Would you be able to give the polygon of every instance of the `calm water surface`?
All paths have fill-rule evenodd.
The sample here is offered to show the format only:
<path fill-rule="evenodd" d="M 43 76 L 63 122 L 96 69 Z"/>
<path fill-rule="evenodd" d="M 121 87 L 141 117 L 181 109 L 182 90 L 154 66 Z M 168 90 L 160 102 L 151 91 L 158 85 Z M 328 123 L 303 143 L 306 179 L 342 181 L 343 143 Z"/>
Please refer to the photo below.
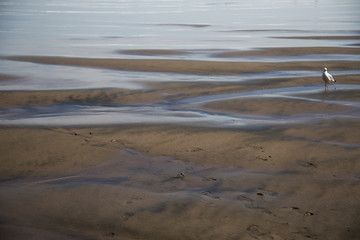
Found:
<path fill-rule="evenodd" d="M 36 55 L 115 58 L 165 58 L 234 61 L 234 59 L 224 59 L 214 56 L 217 52 L 246 50 L 262 47 L 294 47 L 321 46 L 344 47 L 359 43 L 359 40 L 321 40 L 285 39 L 280 37 L 299 36 L 317 36 L 360 35 L 360 0 L 283 0 L 273 1 L 269 0 L 223 1 L 201 0 L 197 1 L 189 0 L 137 0 L 133 1 L 127 0 L 114 1 L 106 0 L 57 1 L 49 0 L 1 0 L 0 5 L 0 55 Z M 130 72 L 63 66 L 56 66 L 0 60 L 0 74 L 18 75 L 19 80 L 5 81 L 0 82 L 0 90 L 46 90 L 100 88 L 141 88 L 140 81 L 243 81 L 261 78 L 271 78 L 295 76 L 318 76 L 318 72 L 305 71 L 287 72 L 275 72 L 235 76 L 199 76 L 179 74 Z M 332 60 L 359 60 L 357 55 L 318 55 L 316 56 L 235 58 L 236 61 L 247 61 Z M 188 54 L 159 56 L 128 55 L 120 51 L 134 49 L 167 49 L 184 50 Z M 55 107 L 52 112 L 59 110 Z M 348 74 L 338 72 L 334 74 Z"/>
<path fill-rule="evenodd" d="M 184 49 L 189 50 L 230 49 L 240 50 L 258 47 L 296 46 L 338 46 L 340 41 L 320 41 L 289 40 L 269 38 L 283 36 L 344 35 L 358 33 L 360 21 L 359 17 L 360 5 L 359 0 L 304 0 L 300 1 L 292 0 L 223 1 L 201 0 L 197 1 L 187 0 L 137 0 L 133 1 L 127 0 L 114 1 L 104 0 L 61 1 L 43 0 L 2 0 L 0 4 L 0 37 L 1 41 L 0 54 L 5 55 L 21 54 L 32 55 L 55 55 L 99 57 L 119 57 L 115 51 L 129 49 Z M 343 41 L 341 45 L 347 42 Z"/>

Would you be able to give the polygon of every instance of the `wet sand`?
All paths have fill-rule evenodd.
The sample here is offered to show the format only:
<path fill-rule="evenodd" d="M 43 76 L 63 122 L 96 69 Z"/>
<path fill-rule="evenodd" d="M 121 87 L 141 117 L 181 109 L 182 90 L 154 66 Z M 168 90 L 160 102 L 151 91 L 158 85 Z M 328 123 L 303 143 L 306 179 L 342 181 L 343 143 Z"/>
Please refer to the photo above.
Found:
<path fill-rule="evenodd" d="M 349 48 L 337 47 L 285 47 L 283 48 L 262 48 L 253 50 L 245 51 L 222 51 L 221 53 L 213 54 L 211 55 L 214 57 L 228 58 L 235 57 L 257 57 L 274 56 L 278 57 L 283 56 L 300 56 L 304 55 L 325 54 L 339 54 L 360 55 L 360 49 L 348 47 Z M 130 50 L 118 51 L 119 53 L 124 54 L 146 56 L 176 56 L 189 54 L 199 52 L 201 52 L 201 50 L 190 52 L 192 51 L 181 50 L 173 51 L 175 50 L 157 49 L 144 49 L 142 50 Z M 339 36 L 339 38 L 334 39 L 349 39 L 347 38 Z M 317 37 L 312 38 L 315 39 L 321 39 L 323 38 Z M 310 39 L 308 38 L 303 38 L 299 37 L 299 39 Z"/>
<path fill-rule="evenodd" d="M 218 75 L 233 75 L 249 73 L 258 73 L 276 71 L 296 70 L 317 71 L 325 66 L 333 71 L 342 70 L 358 70 L 360 67 L 360 61 L 298 61 L 276 62 L 236 62 L 214 61 L 188 60 L 162 59 L 122 59 L 90 58 L 64 57 L 32 56 L 12 56 L 2 58 L 8 60 L 46 64 L 83 67 L 98 68 L 127 71 L 163 72 L 170 73 L 193 74 Z"/>
<path fill-rule="evenodd" d="M 292 39 L 310 39 L 323 40 L 327 40 L 331 39 L 336 40 L 352 40 L 350 39 L 356 40 L 360 39 L 360 36 L 356 35 L 339 35 L 335 36 L 290 36 L 284 37 L 286 36 L 280 37 L 277 38 Z"/>
<path fill-rule="evenodd" d="M 358 221 L 359 217 L 359 137 L 354 130 L 360 127 L 359 121 L 355 120 L 321 122 L 310 126 L 277 127 L 264 130 L 250 130 L 201 128 L 174 126 L 130 126 L 95 128 L 63 128 L 55 129 L 13 128 L 1 129 L 2 172 L 1 197 L 2 232 L 12 239 L 21 238 L 21 234 L 39 234 L 46 240 L 46 234 L 77 239 L 220 239 L 307 239 L 356 239 L 359 235 Z M 353 143 L 353 145 L 341 145 L 337 143 Z"/>
<path fill-rule="evenodd" d="M 6 239 L 73 239 L 360 239 L 360 193 L 360 140 L 359 136 L 360 122 L 356 114 L 360 110 L 354 105 L 335 104 L 328 101 L 359 101 L 359 89 L 332 90 L 300 95 L 303 99 L 273 98 L 249 98 L 218 100 L 197 105 L 198 110 L 228 114 L 243 114 L 259 116 L 272 116 L 276 119 L 297 115 L 333 114 L 339 117 L 326 118 L 316 117 L 304 123 L 284 124 L 251 128 L 238 128 L 185 124 L 132 124 L 103 126 L 51 127 L 3 126 L 0 130 L 0 207 L 0 238 Z M 142 90 L 112 89 L 41 91 L 0 91 L 0 108 L 46 106 L 63 104 L 120 106 L 125 105 L 138 106 L 182 100 L 193 97 L 246 92 L 265 89 L 323 84 L 320 77 L 261 79 L 242 82 L 179 82 L 145 83 Z M 351 61 L 261 63 L 164 60 L 86 59 L 54 57 L 10 57 L 14 60 L 42 63 L 143 71 L 220 74 L 289 70 L 321 70 L 324 64 L 335 70 L 359 70 L 359 62 Z M 336 76 L 342 84 L 358 85 L 359 75 Z M 0 76 L 4 80 L 15 80 L 10 76 Z M 307 99 L 321 100 L 316 102 Z"/>
<path fill-rule="evenodd" d="M 360 55 L 360 48 L 356 48 L 326 47 L 288 47 L 286 48 L 263 48 L 251 51 L 233 51 L 225 53 L 221 53 L 214 56 L 228 58 L 235 57 L 250 56 L 254 57 L 274 56 L 300 56 L 304 55 L 327 54 L 339 54 Z"/>

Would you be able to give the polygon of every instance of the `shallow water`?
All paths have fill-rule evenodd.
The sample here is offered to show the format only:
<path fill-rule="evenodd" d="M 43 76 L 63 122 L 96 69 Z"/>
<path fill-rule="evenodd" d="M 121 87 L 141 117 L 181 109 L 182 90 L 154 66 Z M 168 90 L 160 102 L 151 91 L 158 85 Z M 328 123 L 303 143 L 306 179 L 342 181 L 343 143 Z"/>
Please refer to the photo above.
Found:
<path fill-rule="evenodd" d="M 302 95 L 309 94 L 318 94 L 324 91 L 323 85 L 310 85 L 308 86 L 282 88 L 251 91 L 243 93 L 221 94 L 191 98 L 178 101 L 169 102 L 139 106 L 93 106 L 71 105 L 56 105 L 36 107 L 25 107 L 6 109 L 1 110 L 0 125 L 7 126 L 11 125 L 56 126 L 105 125 L 147 123 L 157 124 L 162 123 L 169 124 L 173 123 L 182 124 L 206 124 L 210 126 L 225 127 L 225 126 L 236 127 L 254 127 L 279 125 L 301 123 L 305 123 L 320 119 L 339 118 L 354 118 L 358 119 L 360 116 L 360 103 L 357 101 L 324 100 Z M 211 102 L 235 99 L 253 99 L 255 98 L 273 98 L 294 99 L 303 101 L 316 102 L 352 107 L 351 111 L 336 113 L 326 113 L 298 114 L 287 116 L 266 115 L 220 114 L 202 110 L 202 105 Z M 360 90 L 360 85 L 346 85 L 336 84 L 336 90 Z M 331 90 L 335 92 L 335 87 L 331 86 Z"/>
<path fill-rule="evenodd" d="M 79 67 L 50 65 L 9 61 L 3 60 L 4 73 L 20 77 L 16 80 L 0 81 L 0 89 L 4 91 L 29 90 L 62 90 L 85 89 L 110 88 L 143 89 L 144 83 L 159 82 L 242 82 L 251 80 L 268 79 L 275 79 L 294 77 L 315 77 L 320 75 L 319 71 L 302 71 L 298 70 L 292 71 L 275 71 L 271 72 L 255 73 L 232 75 L 205 75 L 166 73 L 123 71 L 119 71 L 107 69 L 103 69 Z M 360 74 L 360 70 L 354 70 L 350 71 L 332 71 L 333 76 L 342 75 L 349 75 Z M 21 67 L 21 72 L 18 71 Z M 321 81 L 319 76 L 319 83 Z"/>
<path fill-rule="evenodd" d="M 313 0 L 299 1 L 282 0 L 275 3 L 267 0 L 255 1 L 232 1 L 214 2 L 209 0 L 193 1 L 188 0 L 180 1 L 148 1 L 144 0 L 115 2 L 106 0 L 100 1 L 87 0 L 74 2 L 69 0 L 58 2 L 47 0 L 22 2 L 5 0 L 0 3 L 0 15 L 1 19 L 0 32 L 1 45 L 0 55 L 14 55 L 18 54 L 35 55 L 56 55 L 96 57 L 115 56 L 113 51 L 131 49 L 185 49 L 189 50 L 208 49 L 247 49 L 256 47 L 313 46 L 338 46 L 340 41 L 316 40 L 318 41 L 288 40 L 269 38 L 275 36 L 342 35 L 352 34 L 358 31 L 359 20 L 358 15 L 360 3 L 356 0 L 339 1 L 335 0 L 317 1 Z M 347 44 L 353 42 L 344 40 L 341 44 Z"/>
<path fill-rule="evenodd" d="M 220 50 L 246 50 L 254 48 L 270 47 L 344 46 L 358 42 L 351 40 L 334 40 L 324 39 L 310 40 L 273 38 L 277 37 L 302 36 L 329 36 L 358 34 L 360 20 L 358 16 L 360 5 L 357 0 L 338 1 L 334 0 L 317 1 L 313 0 L 300 1 L 282 0 L 275 3 L 267 0 L 255 1 L 233 1 L 215 2 L 208 0 L 194 1 L 166 1 L 158 0 L 149 2 L 145 0 L 115 2 L 106 0 L 100 1 L 87 0 L 74 2 L 69 0 L 58 2 L 47 0 L 36 1 L 32 0 L 24 2 L 3 0 L 0 4 L 0 37 L 1 41 L 0 50 L 0 55 L 42 55 L 96 57 L 139 57 L 118 52 L 131 49 L 160 49 L 185 50 L 191 53 L 176 57 L 185 58 L 208 59 Z"/>
<path fill-rule="evenodd" d="M 282 38 L 297 36 L 350 36 L 358 34 L 360 2 L 355 0 L 338 1 L 334 0 L 318 1 L 311 0 L 301 1 L 280 0 L 275 3 L 267 0 L 255 1 L 230 1 L 216 2 L 208 0 L 194 1 L 186 0 L 182 1 L 158 0 L 149 2 L 145 0 L 115 2 L 106 0 L 100 1 L 87 0 L 74 2 L 69 0 L 58 2 L 47 0 L 13 1 L 5 0 L 0 2 L 0 55 L 32 55 L 119 58 L 136 58 L 235 61 L 276 62 L 298 61 L 359 60 L 358 55 L 344 54 L 322 54 L 298 56 L 246 57 L 226 58 L 218 57 L 219 53 L 266 47 L 306 47 L 310 46 L 345 47 L 359 43 L 357 39 L 310 39 Z M 258 79 L 319 76 L 322 71 L 279 71 L 231 76 L 220 76 L 120 71 L 66 66 L 60 66 L 0 60 L 0 73 L 14 76 L 18 78 L 0 82 L 0 91 L 35 90 L 62 90 L 108 88 L 142 89 L 145 82 L 240 82 Z M 219 115 L 202 111 L 189 111 L 169 109 L 165 106 L 145 106 L 134 108 L 127 106 L 112 108 L 107 107 L 66 105 L 41 107 L 2 110 L 1 125 L 34 124 L 38 125 L 45 124 L 56 125 L 60 123 L 67 124 L 110 124 L 134 122 L 142 123 L 153 122 L 209 122 L 219 124 L 234 124 L 234 116 Z M 129 54 L 126 50 L 150 49 L 179 50 L 179 54 L 163 54 L 157 55 Z M 243 117 L 235 123 L 241 125 L 256 122 L 254 118 Z M 331 72 L 335 75 L 359 74 L 359 70 Z M 215 99 L 244 96 L 235 94 L 205 97 Z M 147 109 L 156 109 L 161 119 L 152 118 Z M 268 93 L 259 91 L 252 97 L 263 97 Z M 84 120 L 84 116 L 93 116 L 94 121 Z M 185 99 L 188 104 L 197 99 Z M 321 89 L 321 86 L 313 85 L 313 89 Z M 300 86 L 293 91 L 304 91 Z M 273 88 L 271 95 L 278 91 Z"/>

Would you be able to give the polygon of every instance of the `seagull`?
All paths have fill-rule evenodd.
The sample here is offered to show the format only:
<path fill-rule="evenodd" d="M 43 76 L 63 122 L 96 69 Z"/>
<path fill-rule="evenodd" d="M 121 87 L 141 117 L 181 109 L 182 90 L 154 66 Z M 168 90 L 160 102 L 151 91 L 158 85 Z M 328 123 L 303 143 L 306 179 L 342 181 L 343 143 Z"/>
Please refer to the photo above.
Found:
<path fill-rule="evenodd" d="M 332 75 L 327 72 L 327 68 L 325 67 L 324 67 L 322 75 L 322 79 L 324 80 L 325 84 L 325 90 L 329 89 L 328 88 L 328 84 L 331 83 L 329 84 L 336 82 L 336 81 L 332 76 Z"/>

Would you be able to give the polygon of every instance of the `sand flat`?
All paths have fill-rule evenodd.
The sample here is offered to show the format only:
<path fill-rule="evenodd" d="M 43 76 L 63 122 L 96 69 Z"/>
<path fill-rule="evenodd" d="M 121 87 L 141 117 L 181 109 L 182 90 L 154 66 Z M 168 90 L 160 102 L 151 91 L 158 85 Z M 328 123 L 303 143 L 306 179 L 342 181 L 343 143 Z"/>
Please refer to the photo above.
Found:
<path fill-rule="evenodd" d="M 231 62 L 211 61 L 189 60 L 183 60 L 161 59 L 157 60 L 151 59 L 116 59 L 94 58 L 57 57 L 35 56 L 11 56 L 3 58 L 9 60 L 29 62 L 44 64 L 49 64 L 71 66 L 86 67 L 101 68 L 126 71 L 138 71 L 159 72 L 174 73 L 195 74 L 218 75 L 232 75 L 244 73 L 255 73 L 273 71 L 300 70 L 317 70 L 321 69 L 325 66 L 333 70 L 354 70 L 359 69 L 360 63 L 359 61 L 329 61 L 321 62 L 317 61 L 285 62 Z"/>
<path fill-rule="evenodd" d="M 214 56 L 227 58 L 236 57 L 243 57 L 250 56 L 254 57 L 275 56 L 279 57 L 280 56 L 301 56 L 308 55 L 323 54 L 327 55 L 328 54 L 339 54 L 356 55 L 360 55 L 360 49 L 358 48 L 328 47 L 289 47 L 285 48 L 262 48 L 249 51 L 233 51 L 222 53 L 217 54 Z"/>
<path fill-rule="evenodd" d="M 277 37 L 275 38 L 293 39 L 308 39 L 325 40 L 359 40 L 360 38 L 360 36 L 358 35 L 337 35 L 331 36 L 327 35 L 325 36 L 287 36 Z"/>
<path fill-rule="evenodd" d="M 212 54 L 210 55 L 213 57 L 231 58 L 238 57 L 272 57 L 295 56 L 303 56 L 308 55 L 323 54 L 327 55 L 331 54 L 360 55 L 360 49 L 351 47 L 286 47 L 282 47 L 276 48 L 272 47 L 270 48 L 261 48 L 244 51 L 238 51 L 230 50 L 232 51 L 220 50 L 222 49 L 216 50 L 220 53 Z M 117 51 L 118 53 L 125 54 L 141 56 L 175 56 L 191 54 L 196 53 L 196 51 L 182 50 L 160 49 L 134 49 L 128 50 Z M 304 38 L 299 37 L 300 40 Z M 319 38 L 314 37 L 315 40 Z M 206 52 L 205 49 L 201 51 Z"/>
<path fill-rule="evenodd" d="M 311 101 L 305 101 L 289 99 L 279 98 L 276 99 L 270 98 L 258 99 L 249 99 L 217 101 L 218 102 L 210 103 L 205 105 L 205 109 L 210 110 L 217 112 L 227 113 L 232 114 L 248 114 L 271 115 L 284 116 L 291 115 L 312 114 L 335 113 L 339 113 L 349 111 L 353 109 L 351 106 L 343 106 L 335 104 L 324 103 Z"/>
<path fill-rule="evenodd" d="M 146 1 L 141 5 L 125 0 L 115 6 L 113 1 L 52 1 L 44 6 L 40 1 L 30 0 L 25 4 L 1 2 L 0 103 L 0 239 L 73 240 L 249 240 L 360 239 L 360 83 L 360 73 L 358 15 L 359 3 L 338 1 L 329 7 L 324 1 L 290 2 L 275 5 L 268 0 L 255 5 L 253 1 Z M 337 81 L 326 89 L 320 75 L 325 66 Z"/>
<path fill-rule="evenodd" d="M 2 177 L 9 180 L 1 182 L 0 189 L 3 206 L 2 217 L 8 223 L 43 229 L 46 234 L 52 233 L 61 236 L 105 238 L 146 239 L 197 239 L 201 236 L 210 239 L 227 238 L 233 236 L 244 238 L 270 237 L 300 239 L 304 237 L 334 239 L 354 237 L 360 232 L 354 222 L 360 215 L 353 209 L 358 209 L 357 195 L 359 191 L 357 175 L 359 148 L 332 145 L 318 140 L 333 139 L 332 134 L 343 136 L 342 132 L 359 127 L 358 121 L 346 121 L 338 131 L 323 137 L 318 134 L 298 136 L 305 130 L 310 133 L 315 129 L 326 131 L 340 122 L 329 122 L 311 126 L 295 126 L 293 132 L 281 127 L 258 131 L 228 130 L 171 126 L 131 126 L 99 128 L 38 129 L 18 128 L 1 129 L 1 151 L 6 150 L 7 161 L 2 157 L 1 161 Z M 346 141 L 357 141 L 357 136 L 347 136 Z M 316 202 L 305 200 L 314 195 L 318 196 Z M 29 231 L 19 228 L 17 234 Z M 1 226 L 10 232 L 11 226 Z M 62 161 L 49 161 L 60 157 Z M 23 178 L 10 180 L 17 175 Z M 184 177 L 178 177 L 180 172 L 184 173 Z M 184 233 L 184 226 L 189 230 Z M 324 221 L 328 224 L 317 224 Z M 338 223 L 340 217 L 342 224 Z"/>
<path fill-rule="evenodd" d="M 0 237 L 7 239 L 49 239 L 231 239 L 357 239 L 360 234 L 359 221 L 360 165 L 360 147 L 358 111 L 359 91 L 356 87 L 360 75 L 337 75 L 338 84 L 325 91 L 320 77 L 259 78 L 241 82 L 143 82 L 143 89 L 132 90 L 119 88 L 43 91 L 0 91 L 0 109 L 5 112 L 20 108 L 33 110 L 37 107 L 69 105 L 131 107 L 163 105 L 174 111 L 184 108 L 216 114 L 247 114 L 257 117 L 266 116 L 277 120 L 298 115 L 310 115 L 307 121 L 249 127 L 232 127 L 189 124 L 147 124 L 118 124 L 112 125 L 39 127 L 3 125 L 0 129 L 0 192 L 1 212 Z M 10 58 L 17 61 L 124 70 L 209 74 L 235 74 L 249 72 L 292 70 L 321 70 L 324 62 L 252 63 L 173 60 L 99 59 L 24 56 Z M 359 70 L 359 61 L 328 61 L 327 66 L 335 70 Z M 264 98 L 261 94 L 285 88 L 282 98 Z M 191 104 L 191 98 L 221 96 L 203 104 Z M 295 93 L 307 87 L 314 90 L 309 93 Z M 250 99 L 242 95 L 250 92 L 254 94 Z M 234 99 L 220 99 L 234 93 Z M 7 81 L 13 81 L 12 76 L 2 76 Z M 280 48 L 267 54 L 279 54 Z M 187 106 L 175 105 L 189 101 Z M 315 117 L 319 115 L 332 117 Z"/>
<path fill-rule="evenodd" d="M 144 49 L 140 50 L 135 49 L 131 50 L 124 50 L 118 51 L 119 53 L 132 55 L 136 55 L 153 56 L 160 56 L 175 55 L 175 56 L 179 55 L 183 55 L 188 54 L 188 51 L 176 50 L 158 49 Z"/>
<path fill-rule="evenodd" d="M 204 236 L 208 239 L 235 238 L 255 239 L 261 237 L 285 239 L 322 238 L 330 239 L 355 238 L 359 235 L 359 227 L 355 224 L 359 219 L 359 200 L 359 139 L 355 129 L 359 128 L 359 120 L 318 120 L 310 124 L 302 124 L 255 130 L 237 129 L 224 129 L 170 125 L 132 125 L 84 128 L 0 128 L 1 173 L 2 181 L 0 185 L 2 208 L 1 217 L 7 224 L 1 226 L 2 231 L 19 238 L 25 234 L 35 235 L 41 238 L 52 236 L 62 239 L 69 237 L 76 239 L 91 238 L 102 239 L 197 239 Z M 316 196 L 316 201 L 309 200 Z"/>

